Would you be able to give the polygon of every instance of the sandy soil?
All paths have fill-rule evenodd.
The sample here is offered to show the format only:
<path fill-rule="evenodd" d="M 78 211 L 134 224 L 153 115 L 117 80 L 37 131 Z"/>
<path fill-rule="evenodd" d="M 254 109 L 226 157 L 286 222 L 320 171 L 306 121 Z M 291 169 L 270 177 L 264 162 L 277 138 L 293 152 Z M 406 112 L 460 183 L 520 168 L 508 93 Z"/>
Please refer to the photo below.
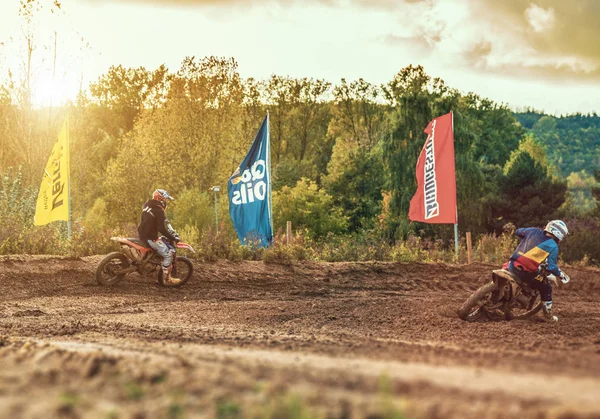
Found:
<path fill-rule="evenodd" d="M 600 417 L 600 269 L 568 268 L 572 283 L 555 290 L 555 311 L 561 320 L 555 324 L 543 323 L 540 317 L 525 321 L 464 323 L 454 313 L 471 292 L 488 279 L 495 266 L 379 263 L 300 263 L 290 266 L 254 262 L 195 264 L 194 278 L 180 290 L 159 287 L 155 278 L 132 274 L 112 288 L 95 285 L 94 272 L 100 257 L 77 259 L 21 256 L 0 258 L 0 417 L 58 417 L 125 418 L 216 417 L 439 418 L 521 417 L 556 418 Z"/>

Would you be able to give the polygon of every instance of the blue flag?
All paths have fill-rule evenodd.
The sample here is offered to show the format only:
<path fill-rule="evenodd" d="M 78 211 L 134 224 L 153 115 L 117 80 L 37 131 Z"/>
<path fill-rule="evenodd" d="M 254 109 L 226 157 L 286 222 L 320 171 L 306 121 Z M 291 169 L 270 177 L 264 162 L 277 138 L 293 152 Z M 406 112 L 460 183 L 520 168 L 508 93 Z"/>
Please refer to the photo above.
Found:
<path fill-rule="evenodd" d="M 230 178 L 228 182 L 229 208 L 231 218 L 241 244 L 249 244 L 254 243 L 261 247 L 268 247 L 272 241 L 271 189 L 269 117 L 268 113 L 261 125 L 252 145 L 245 158 Z"/>

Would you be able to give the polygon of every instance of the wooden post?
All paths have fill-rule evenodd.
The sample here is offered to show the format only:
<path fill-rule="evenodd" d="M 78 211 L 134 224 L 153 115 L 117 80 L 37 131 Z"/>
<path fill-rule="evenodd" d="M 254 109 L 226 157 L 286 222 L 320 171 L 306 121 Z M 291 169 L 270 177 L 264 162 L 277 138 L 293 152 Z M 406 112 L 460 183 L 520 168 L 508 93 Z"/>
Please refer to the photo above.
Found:
<path fill-rule="evenodd" d="M 471 234 L 470 232 L 466 232 L 467 249 L 468 263 L 469 264 L 473 263 L 472 262 L 472 247 Z"/>
<path fill-rule="evenodd" d="M 291 221 L 287 221 L 286 226 L 286 244 L 289 245 L 292 243 L 292 225 Z"/>

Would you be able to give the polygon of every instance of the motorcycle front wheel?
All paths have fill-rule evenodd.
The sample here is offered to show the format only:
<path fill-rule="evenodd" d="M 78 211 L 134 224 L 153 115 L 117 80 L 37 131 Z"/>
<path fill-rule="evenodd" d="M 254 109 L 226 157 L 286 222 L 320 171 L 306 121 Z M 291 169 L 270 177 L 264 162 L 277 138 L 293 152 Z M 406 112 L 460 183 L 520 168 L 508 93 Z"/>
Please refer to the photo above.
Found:
<path fill-rule="evenodd" d="M 128 258 L 123 254 L 119 252 L 113 252 L 104 257 L 99 264 L 96 271 L 96 279 L 98 284 L 103 285 L 114 285 L 124 278 L 125 274 L 118 274 L 121 270 L 129 267 L 130 265 Z"/>
<path fill-rule="evenodd" d="M 180 279 L 180 282 L 174 285 L 164 283 L 164 279 L 163 270 L 161 269 L 158 270 L 158 280 L 161 285 L 167 287 L 180 287 L 189 281 L 192 276 L 193 272 L 193 264 L 188 258 L 184 257 L 176 256 L 174 261 L 172 270 L 171 275 L 176 278 Z"/>

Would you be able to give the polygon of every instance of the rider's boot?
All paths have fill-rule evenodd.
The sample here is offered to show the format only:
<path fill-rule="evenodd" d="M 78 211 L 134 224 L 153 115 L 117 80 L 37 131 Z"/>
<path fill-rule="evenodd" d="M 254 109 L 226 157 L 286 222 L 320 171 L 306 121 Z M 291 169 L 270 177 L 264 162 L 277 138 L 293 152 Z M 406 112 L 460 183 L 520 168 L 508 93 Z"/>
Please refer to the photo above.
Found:
<path fill-rule="evenodd" d="M 543 304 L 544 319 L 548 322 L 554 322 L 558 321 L 558 317 L 552 314 L 552 301 L 544 301 Z"/>
<path fill-rule="evenodd" d="M 163 268 L 163 276 L 164 280 L 163 281 L 165 285 L 178 285 L 181 281 L 181 279 L 179 278 L 174 277 L 171 275 L 172 265 L 167 268 Z"/>

